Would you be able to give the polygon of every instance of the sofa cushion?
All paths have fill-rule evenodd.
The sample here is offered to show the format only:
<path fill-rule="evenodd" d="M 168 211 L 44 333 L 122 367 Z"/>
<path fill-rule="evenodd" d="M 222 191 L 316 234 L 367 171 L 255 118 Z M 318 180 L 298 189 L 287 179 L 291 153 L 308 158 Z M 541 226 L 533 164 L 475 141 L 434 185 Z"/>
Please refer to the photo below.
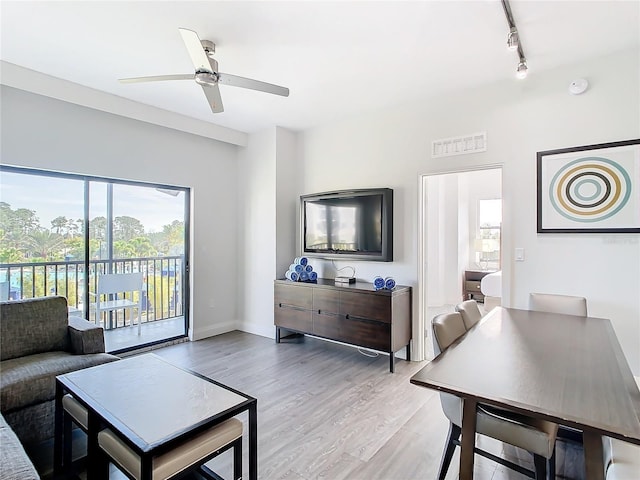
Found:
<path fill-rule="evenodd" d="M 4 418 L 0 414 L 0 479 L 5 480 L 39 480 L 40 478 L 38 474 L 20 442 L 15 434 L 7 424 Z"/>
<path fill-rule="evenodd" d="M 3 361 L 0 366 L 0 406 L 3 412 L 6 412 L 54 399 L 55 395 L 55 376 L 62 374 L 116 360 L 119 358 L 105 353 L 82 355 L 74 355 L 68 352 L 54 351 L 25 356 Z"/>
<path fill-rule="evenodd" d="M 18 301 L 2 302 L 0 309 L 0 360 L 6 360 L 38 353 L 57 350 L 64 351 L 69 350 L 67 329 L 68 321 L 68 308 L 66 299 L 62 297 L 45 297 Z"/>

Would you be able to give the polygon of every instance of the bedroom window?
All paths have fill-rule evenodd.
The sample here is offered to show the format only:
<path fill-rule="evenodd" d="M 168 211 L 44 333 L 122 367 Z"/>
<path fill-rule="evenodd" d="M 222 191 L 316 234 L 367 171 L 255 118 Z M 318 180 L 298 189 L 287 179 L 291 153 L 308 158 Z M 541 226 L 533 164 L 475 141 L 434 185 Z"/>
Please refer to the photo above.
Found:
<path fill-rule="evenodd" d="M 501 258 L 501 234 L 502 212 L 502 201 L 499 197 L 498 199 L 483 199 L 478 201 L 478 228 L 476 238 L 476 263 L 480 265 L 483 270 L 499 270 Z"/>

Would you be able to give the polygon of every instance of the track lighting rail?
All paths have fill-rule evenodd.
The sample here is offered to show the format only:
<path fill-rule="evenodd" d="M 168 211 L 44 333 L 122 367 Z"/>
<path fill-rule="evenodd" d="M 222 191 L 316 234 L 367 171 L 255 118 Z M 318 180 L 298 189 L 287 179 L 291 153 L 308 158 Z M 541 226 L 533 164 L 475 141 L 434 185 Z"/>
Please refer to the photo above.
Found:
<path fill-rule="evenodd" d="M 521 38 L 520 36 L 514 20 L 510 5 L 509 0 L 501 0 L 501 1 L 509 29 L 507 40 L 507 48 L 517 50 L 519 61 L 516 71 L 516 76 L 519 78 L 525 78 L 527 74 L 528 68 L 527 63 L 522 44 Z"/>

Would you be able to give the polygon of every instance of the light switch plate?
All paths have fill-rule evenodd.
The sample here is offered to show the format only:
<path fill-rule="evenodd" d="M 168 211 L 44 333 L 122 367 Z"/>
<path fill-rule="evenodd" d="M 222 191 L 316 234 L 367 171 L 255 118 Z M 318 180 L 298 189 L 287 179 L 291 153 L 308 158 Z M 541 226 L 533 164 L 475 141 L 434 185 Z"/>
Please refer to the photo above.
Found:
<path fill-rule="evenodd" d="M 523 262 L 524 260 L 524 248 L 515 248 L 515 261 Z"/>

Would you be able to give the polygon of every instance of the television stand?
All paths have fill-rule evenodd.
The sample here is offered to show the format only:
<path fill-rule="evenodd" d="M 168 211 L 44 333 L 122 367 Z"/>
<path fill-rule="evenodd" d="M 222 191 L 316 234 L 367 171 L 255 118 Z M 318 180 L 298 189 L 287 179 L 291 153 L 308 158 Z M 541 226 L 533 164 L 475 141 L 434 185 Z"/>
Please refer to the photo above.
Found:
<path fill-rule="evenodd" d="M 276 329 L 276 342 L 279 343 L 288 337 L 281 336 L 281 330 L 319 337 L 388 353 L 390 357 L 389 370 L 394 373 L 395 353 L 405 347 L 409 362 L 412 320 L 411 287 L 398 285 L 394 290 L 375 290 L 373 284 L 359 281 L 348 284 L 336 284 L 333 279 L 318 279 L 318 283 L 293 282 L 286 280 L 275 280 L 274 289 L 274 322 Z"/>

